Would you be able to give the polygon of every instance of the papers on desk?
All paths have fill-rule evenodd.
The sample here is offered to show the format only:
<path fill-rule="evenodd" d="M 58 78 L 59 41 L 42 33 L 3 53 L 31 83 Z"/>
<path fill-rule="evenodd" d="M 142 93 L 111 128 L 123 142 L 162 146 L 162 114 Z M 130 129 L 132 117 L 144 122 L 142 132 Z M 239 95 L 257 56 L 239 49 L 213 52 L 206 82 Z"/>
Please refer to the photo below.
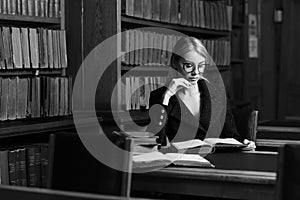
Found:
<path fill-rule="evenodd" d="M 157 151 L 155 152 L 148 153 L 136 155 L 133 156 L 133 168 L 153 167 L 157 167 L 159 166 L 163 167 L 172 164 L 179 166 L 185 166 L 206 167 L 215 167 L 209 161 L 197 154 L 190 154 L 172 153 L 168 153 L 164 154 L 160 152 Z"/>
<path fill-rule="evenodd" d="M 163 148 L 158 151 L 136 155 L 133 155 L 133 168 L 154 167 L 162 167 L 167 166 L 171 164 L 179 166 L 207 167 L 213 167 L 215 166 L 203 157 L 203 156 L 214 152 L 215 149 L 222 149 L 222 151 L 226 151 L 238 150 L 246 146 L 240 142 L 233 138 L 206 138 L 204 141 L 197 139 L 180 142 L 175 142 L 171 143 L 171 146 L 167 148 Z"/>
<path fill-rule="evenodd" d="M 194 140 L 190 140 L 181 142 L 175 142 L 171 143 L 174 148 L 176 148 L 178 153 L 194 154 L 198 154 L 202 156 L 212 153 L 214 150 L 214 146 L 208 143 L 198 139 L 192 139 Z"/>
<path fill-rule="evenodd" d="M 240 142 L 233 138 L 207 138 L 203 141 L 210 144 L 216 147 L 245 147 L 248 146 Z"/>
<path fill-rule="evenodd" d="M 175 142 L 171 143 L 173 147 L 177 150 L 176 152 L 180 153 L 193 154 L 198 154 L 203 156 L 214 152 L 216 148 L 218 149 L 222 148 L 225 151 L 231 149 L 239 149 L 247 146 L 245 145 L 233 138 L 207 138 L 203 141 L 198 139 L 189 140 L 181 142 Z"/>

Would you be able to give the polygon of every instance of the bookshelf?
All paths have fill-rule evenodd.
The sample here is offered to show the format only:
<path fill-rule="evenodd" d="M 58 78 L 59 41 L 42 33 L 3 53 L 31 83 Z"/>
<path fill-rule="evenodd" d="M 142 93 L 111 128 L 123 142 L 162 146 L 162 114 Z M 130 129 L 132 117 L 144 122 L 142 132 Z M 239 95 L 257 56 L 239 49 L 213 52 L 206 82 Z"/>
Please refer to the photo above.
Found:
<path fill-rule="evenodd" d="M 223 73 L 230 70 L 230 54 L 225 54 L 230 51 L 230 46 L 232 25 L 231 20 L 232 8 L 229 1 L 201 1 L 197 0 L 181 1 L 172 1 L 164 0 L 159 2 L 155 1 L 148 2 L 142 1 L 142 5 L 137 5 L 137 1 L 127 1 L 125 0 L 121 2 L 121 14 L 117 14 L 120 18 L 120 30 L 128 30 L 143 27 L 152 27 L 165 28 L 177 31 L 184 34 L 196 37 L 202 40 L 216 63 L 219 71 Z M 167 55 L 166 58 L 158 58 L 158 61 L 148 57 L 142 56 L 137 53 L 133 55 L 134 59 L 131 61 L 131 53 L 119 63 L 117 68 L 121 70 L 121 76 L 125 79 L 124 83 L 133 83 L 133 87 L 139 87 L 134 85 L 138 80 L 123 76 L 127 71 L 132 70 L 134 66 L 142 66 L 134 73 L 129 73 L 135 75 L 141 79 L 146 79 L 141 82 L 151 84 L 153 71 L 158 76 L 165 77 L 167 74 L 170 55 Z M 118 102 L 120 110 L 128 110 L 137 113 L 141 108 L 141 116 L 145 116 L 144 107 L 148 108 L 147 105 L 141 107 L 141 102 L 131 104 L 135 105 L 127 106 L 123 99 L 128 99 L 124 93 L 124 88 L 120 88 L 121 99 Z M 166 40 L 169 44 L 168 35 L 162 34 L 162 37 L 159 32 L 153 33 L 137 33 L 133 31 L 132 35 L 137 35 L 143 38 L 148 37 L 151 42 L 153 36 L 155 41 L 157 37 L 161 44 Z M 171 47 L 162 47 L 163 50 L 171 50 L 175 42 L 171 42 Z M 135 42 L 131 38 L 131 31 L 125 42 L 130 38 L 130 43 Z M 159 66 L 152 66 L 149 62 L 159 63 Z M 149 91 L 145 86 L 142 92 L 148 93 Z M 214 73 L 214 70 L 207 70 L 207 73 Z M 150 87 L 150 92 L 158 86 Z M 160 85 L 160 81 L 165 82 L 159 78 L 157 81 Z M 132 97 L 129 101 L 139 101 L 139 99 L 132 100 Z M 175 34 L 173 41 L 178 39 Z M 128 48 L 125 43 L 125 50 Z M 154 85 L 158 83 L 154 80 Z M 145 98 L 149 98 L 146 93 Z M 156 9 L 160 10 L 157 14 Z M 222 51 L 217 51 L 222 48 Z M 162 55 L 164 55 L 162 50 Z"/>
<path fill-rule="evenodd" d="M 0 22 L 3 23 L 37 23 L 43 25 L 43 24 L 48 25 L 55 25 L 60 26 L 61 22 L 61 18 L 54 18 L 46 17 L 34 16 L 20 15 L 4 14 L 0 13 Z"/>
<path fill-rule="evenodd" d="M 215 46 L 223 46 L 227 55 L 220 56 L 217 60 L 214 58 L 218 64 L 218 68 L 223 78 L 227 88 L 230 88 L 230 84 L 232 77 L 231 71 L 237 69 L 237 65 L 243 65 L 244 60 L 243 57 L 233 57 L 231 50 L 233 46 L 232 41 L 232 37 L 233 29 L 243 29 L 243 20 L 238 22 L 231 20 L 225 20 L 235 12 L 233 1 L 202 1 L 198 0 L 180 1 L 159 1 L 164 5 L 170 5 L 173 9 L 166 9 L 166 13 L 169 10 L 170 18 L 165 17 L 169 15 L 164 12 L 155 13 L 155 18 L 153 12 L 148 10 L 143 6 L 134 4 L 137 2 L 130 0 L 115 0 L 110 2 L 94 1 L 96 2 L 83 2 L 82 29 L 82 40 L 83 59 L 91 52 L 96 45 L 110 37 L 125 30 L 131 31 L 135 28 L 150 27 L 166 28 L 180 32 L 184 34 L 197 37 L 203 40 L 212 41 L 216 41 Z M 104 111 L 110 110 L 112 103 L 117 108 L 116 112 L 121 112 L 126 111 L 126 107 L 123 102 L 125 98 L 122 92 L 125 89 L 119 86 L 116 93 L 111 93 L 116 83 L 122 78 L 123 83 L 127 82 L 124 74 L 139 65 L 139 69 L 135 71 L 136 76 L 146 77 L 155 74 L 166 76 L 168 67 L 160 67 L 163 65 L 168 66 L 167 59 L 159 63 L 148 63 L 139 58 L 134 63 L 123 58 L 114 61 L 101 79 L 97 89 L 95 100 L 98 116 Z M 120 39 L 116 44 L 112 44 L 114 50 L 113 54 L 120 55 L 117 53 L 124 50 L 124 40 Z M 208 16 L 215 16 L 201 22 L 199 13 L 201 13 L 200 5 L 206 4 L 206 12 Z M 179 9 L 174 9 L 173 2 L 189 4 L 186 9 L 192 11 L 189 13 Z M 179 12 L 183 12 L 183 18 L 189 19 L 182 22 L 179 19 Z M 141 1 L 143 5 L 147 5 L 151 1 Z M 219 44 L 218 41 L 227 42 L 226 44 Z M 195 8 L 199 8 L 198 15 L 196 11 Z M 229 97 L 236 97 L 230 93 Z M 128 6 L 128 2 L 134 5 Z M 134 10 L 128 11 L 129 7 Z M 138 10 L 143 8 L 142 12 Z M 152 0 L 151 3 L 157 2 Z M 138 11 L 133 12 L 136 8 Z M 211 21 L 215 21 L 212 25 Z M 222 61 L 226 57 L 228 59 Z M 243 43 L 240 47 L 243 48 Z M 84 88 L 84 83 L 81 87 Z M 178 12 L 173 13 L 174 10 Z M 142 33 L 143 37 L 146 35 Z"/>
<path fill-rule="evenodd" d="M 65 25 L 65 0 L 59 0 L 52 1 L 45 0 L 41 1 L 25 0 L 7 0 L 1 1 L 0 12 L 0 46 L 1 50 L 0 61 L 1 104 L 0 109 L 0 123 L 2 124 L 8 121 L 35 118 L 59 116 L 65 116 L 71 114 L 70 103 L 71 80 L 66 75 L 66 70 L 68 66 L 66 30 Z"/>
<path fill-rule="evenodd" d="M 48 155 L 47 150 L 48 136 L 52 131 L 56 131 L 70 129 L 74 129 L 74 125 L 71 115 L 71 106 L 70 102 L 71 88 L 71 80 L 68 76 L 70 54 L 67 34 L 66 19 L 66 4 L 65 0 L 5 0 L 0 2 L 0 99 L 0 165 L 1 173 L 0 184 L 36 187 L 45 187 Z"/>

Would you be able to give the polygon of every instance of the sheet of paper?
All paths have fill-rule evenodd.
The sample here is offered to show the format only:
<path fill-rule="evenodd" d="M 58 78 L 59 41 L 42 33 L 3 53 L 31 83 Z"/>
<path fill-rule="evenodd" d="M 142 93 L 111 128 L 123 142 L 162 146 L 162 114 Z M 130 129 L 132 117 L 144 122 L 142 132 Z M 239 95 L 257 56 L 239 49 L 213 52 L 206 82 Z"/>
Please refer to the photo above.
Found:
<path fill-rule="evenodd" d="M 217 143 L 229 144 L 234 145 L 243 145 L 242 143 L 233 138 L 206 138 L 204 141 L 213 145 Z"/>
<path fill-rule="evenodd" d="M 197 139 L 193 139 L 195 140 L 189 140 L 181 142 L 173 142 L 172 145 L 176 147 L 179 150 L 183 149 L 192 148 L 205 145 L 209 145 L 207 143 L 203 142 L 204 141 Z"/>

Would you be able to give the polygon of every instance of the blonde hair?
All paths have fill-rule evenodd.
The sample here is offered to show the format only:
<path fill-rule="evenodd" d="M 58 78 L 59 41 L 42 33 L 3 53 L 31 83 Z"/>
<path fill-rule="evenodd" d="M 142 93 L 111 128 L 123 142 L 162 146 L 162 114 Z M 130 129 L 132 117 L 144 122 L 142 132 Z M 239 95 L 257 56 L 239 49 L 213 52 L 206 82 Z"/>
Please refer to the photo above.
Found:
<path fill-rule="evenodd" d="M 208 53 L 207 50 L 203 44 L 200 40 L 194 37 L 181 37 L 176 43 L 173 49 L 173 50 L 170 62 L 171 63 L 171 67 L 175 68 L 178 63 L 179 59 L 185 54 L 192 51 L 196 52 L 200 55 L 204 57 L 207 61 L 209 64 L 209 62 L 211 59 L 211 58 Z"/>
<path fill-rule="evenodd" d="M 179 59 L 184 55 L 189 52 L 193 51 L 196 52 L 203 57 L 204 57 L 208 65 L 211 65 L 213 62 L 205 47 L 202 42 L 198 39 L 194 37 L 181 37 L 176 43 L 173 49 L 172 55 L 170 61 L 171 67 L 176 70 L 178 69 Z M 169 73 L 168 76 L 168 80 L 174 77 L 174 73 Z M 208 80 L 207 79 L 203 77 L 204 80 Z"/>

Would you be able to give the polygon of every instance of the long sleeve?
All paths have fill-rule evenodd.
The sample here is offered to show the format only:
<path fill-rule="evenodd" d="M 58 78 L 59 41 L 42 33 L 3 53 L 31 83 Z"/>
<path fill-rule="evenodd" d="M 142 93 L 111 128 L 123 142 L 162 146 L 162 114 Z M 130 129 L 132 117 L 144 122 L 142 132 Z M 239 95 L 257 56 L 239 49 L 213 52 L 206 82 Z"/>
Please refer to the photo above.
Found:
<path fill-rule="evenodd" d="M 163 100 L 163 96 L 165 89 L 166 88 L 161 88 L 161 89 L 154 91 L 150 93 L 149 106 L 150 108 L 149 113 L 150 123 L 147 128 L 147 131 L 151 132 L 159 136 L 159 140 L 162 145 L 166 145 L 166 135 L 165 130 L 168 118 L 167 119 L 167 114 L 168 106 L 162 104 Z"/>
<path fill-rule="evenodd" d="M 231 108 L 229 107 L 226 112 L 225 122 L 222 130 L 221 137 L 222 138 L 234 138 L 241 142 L 242 142 L 242 139 L 237 130 L 233 114 L 232 113 Z"/>

